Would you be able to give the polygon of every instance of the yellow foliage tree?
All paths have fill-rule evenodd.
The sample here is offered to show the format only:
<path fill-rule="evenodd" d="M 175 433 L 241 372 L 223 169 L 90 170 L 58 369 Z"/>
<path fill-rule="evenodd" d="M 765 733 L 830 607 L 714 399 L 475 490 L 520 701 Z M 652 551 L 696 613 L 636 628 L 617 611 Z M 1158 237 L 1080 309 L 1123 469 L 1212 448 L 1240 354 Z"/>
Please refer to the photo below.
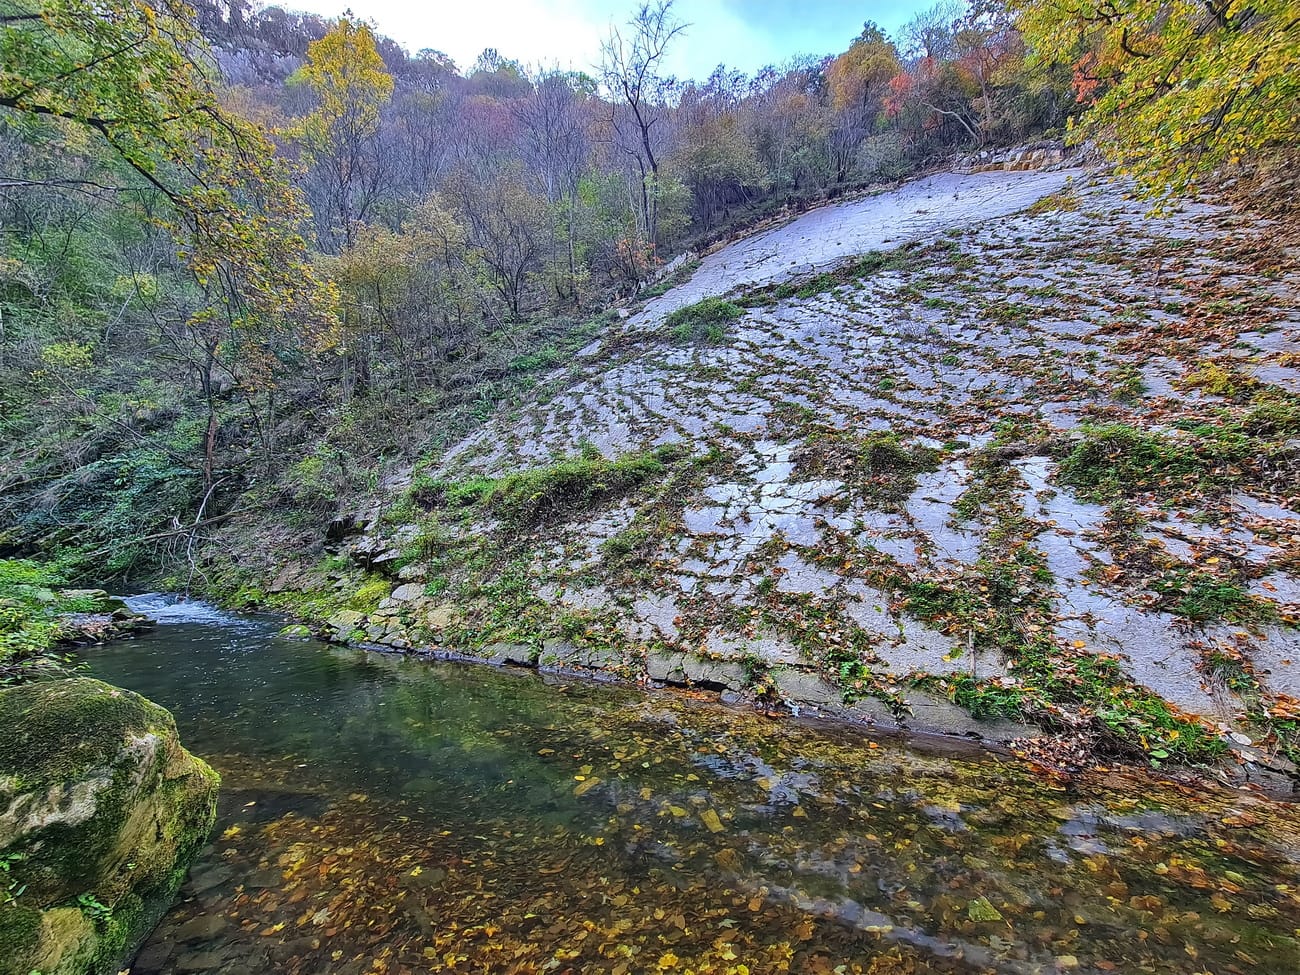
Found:
<path fill-rule="evenodd" d="M 188 331 L 210 367 L 218 356 L 249 390 L 270 385 L 284 347 L 293 344 L 327 345 L 337 324 L 334 290 L 315 275 L 298 229 L 307 212 L 267 134 L 223 105 L 214 86 L 215 71 L 191 7 L 180 0 L 18 0 L 0 6 L 0 114 L 59 126 L 69 140 L 97 136 L 143 181 L 164 195 L 172 206 L 162 220 L 182 246 L 182 256 L 209 299 L 188 321 Z"/>
<path fill-rule="evenodd" d="M 896 50 L 881 30 L 869 22 L 847 51 L 834 59 L 825 71 L 833 107 L 838 111 L 868 108 L 873 116 L 879 109 L 879 100 L 889 82 L 901 69 Z"/>
<path fill-rule="evenodd" d="M 1073 64 L 1076 97 L 1088 106 L 1072 137 L 1091 138 L 1153 194 L 1185 191 L 1227 164 L 1258 159 L 1300 145 L 1300 7 L 1295 0 L 1016 0 L 1021 27 L 1036 59 Z"/>
<path fill-rule="evenodd" d="M 336 223 L 332 232 L 341 237 L 344 246 L 350 246 L 356 226 L 365 219 L 378 190 L 383 171 L 376 141 L 382 109 L 391 99 L 395 84 L 376 48 L 374 35 L 369 26 L 344 17 L 324 36 L 308 45 L 306 62 L 297 75 L 315 94 L 318 106 L 302 122 L 297 133 L 300 143 L 321 179 L 330 216 Z"/>

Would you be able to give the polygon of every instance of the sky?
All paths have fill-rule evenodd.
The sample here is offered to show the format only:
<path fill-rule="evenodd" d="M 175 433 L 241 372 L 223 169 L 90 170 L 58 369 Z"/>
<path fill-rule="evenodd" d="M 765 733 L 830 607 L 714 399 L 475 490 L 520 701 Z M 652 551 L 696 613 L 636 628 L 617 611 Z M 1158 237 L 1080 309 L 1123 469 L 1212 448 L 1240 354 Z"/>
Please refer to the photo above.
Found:
<path fill-rule="evenodd" d="M 495 47 L 500 54 L 528 65 L 590 71 L 599 59 L 600 42 L 612 25 L 625 23 L 639 0 L 322 0 L 281 0 L 284 7 L 335 17 L 349 7 L 357 17 L 373 20 L 379 30 L 412 51 L 430 47 L 448 54 L 462 70 L 472 65 L 483 48 Z M 934 0 L 847 2 L 843 0 L 676 0 L 673 9 L 680 20 L 690 25 L 685 35 L 675 41 L 664 70 L 681 78 L 705 79 L 719 63 L 751 73 L 767 64 L 782 64 L 794 56 L 838 54 L 860 33 L 864 21 L 873 20 L 891 34 L 918 10 L 933 5 Z"/>

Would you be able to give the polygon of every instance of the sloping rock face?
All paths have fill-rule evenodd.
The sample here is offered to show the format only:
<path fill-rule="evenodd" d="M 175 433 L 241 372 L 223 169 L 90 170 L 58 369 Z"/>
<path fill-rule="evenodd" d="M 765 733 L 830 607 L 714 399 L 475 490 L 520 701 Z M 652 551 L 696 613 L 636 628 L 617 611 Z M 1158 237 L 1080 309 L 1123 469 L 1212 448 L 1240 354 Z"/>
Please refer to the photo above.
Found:
<path fill-rule="evenodd" d="M 120 971 L 172 901 L 192 859 L 214 825 L 218 775 L 181 746 L 171 714 L 136 694 L 94 680 L 80 678 L 27 684 L 0 692 L 0 963 L 0 975 L 96 975 Z"/>
<path fill-rule="evenodd" d="M 1300 758 L 1300 281 L 1293 229 L 1217 206 L 1187 201 L 1158 216 L 1124 182 L 1080 170 L 936 175 L 869 198 L 823 208 L 705 256 L 691 278 L 605 329 L 589 346 L 458 443 L 429 455 L 359 536 L 338 538 L 333 560 L 392 576 L 393 593 L 372 611 L 332 619 L 327 636 L 397 648 L 449 648 L 501 662 L 541 651 L 539 666 L 595 669 L 654 682 L 695 683 L 827 711 L 836 701 L 871 719 L 949 730 L 959 707 L 979 734 L 1017 734 L 992 719 L 1029 719 L 1050 730 L 1075 717 L 1096 721 L 1155 759 L 1208 756 L 1238 745 L 1267 760 Z M 682 316 L 719 297 L 732 303 L 711 338 L 674 328 Z M 548 639 L 578 648 L 547 655 Z"/>

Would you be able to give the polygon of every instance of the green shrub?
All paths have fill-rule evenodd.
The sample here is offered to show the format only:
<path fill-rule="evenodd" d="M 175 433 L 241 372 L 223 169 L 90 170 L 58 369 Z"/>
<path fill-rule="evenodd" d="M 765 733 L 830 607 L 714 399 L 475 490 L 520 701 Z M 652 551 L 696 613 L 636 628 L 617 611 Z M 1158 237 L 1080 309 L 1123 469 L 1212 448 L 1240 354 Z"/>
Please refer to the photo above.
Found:
<path fill-rule="evenodd" d="M 720 343 L 726 339 L 728 324 L 744 315 L 743 309 L 731 302 L 719 297 L 709 297 L 676 310 L 666 317 L 665 322 L 675 340 L 683 344 L 695 342 Z"/>
<path fill-rule="evenodd" d="M 28 560 L 0 560 L 0 686 L 21 682 L 31 677 L 39 670 L 61 669 L 64 662 L 56 653 L 61 628 L 59 618 L 62 614 L 92 610 L 95 606 L 61 596 L 53 589 L 64 581 L 55 570 Z"/>

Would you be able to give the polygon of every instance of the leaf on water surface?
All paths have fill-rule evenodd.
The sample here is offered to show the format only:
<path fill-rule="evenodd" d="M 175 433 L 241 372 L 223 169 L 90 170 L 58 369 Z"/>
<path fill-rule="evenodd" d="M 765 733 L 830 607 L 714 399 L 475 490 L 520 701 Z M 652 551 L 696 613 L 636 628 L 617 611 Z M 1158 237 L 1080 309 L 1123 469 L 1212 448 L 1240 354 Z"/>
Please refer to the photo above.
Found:
<path fill-rule="evenodd" d="M 723 831 L 724 827 L 717 813 L 711 808 L 707 808 L 700 813 L 700 818 L 703 823 L 710 832 L 715 833 Z"/>
<path fill-rule="evenodd" d="M 602 781 L 597 777 L 590 777 L 583 780 L 576 786 L 573 793 L 575 797 L 579 797 L 585 794 Z"/>
<path fill-rule="evenodd" d="M 1004 920 L 1003 916 L 983 895 L 968 903 L 967 912 L 970 919 L 977 922 L 995 922 Z"/>

